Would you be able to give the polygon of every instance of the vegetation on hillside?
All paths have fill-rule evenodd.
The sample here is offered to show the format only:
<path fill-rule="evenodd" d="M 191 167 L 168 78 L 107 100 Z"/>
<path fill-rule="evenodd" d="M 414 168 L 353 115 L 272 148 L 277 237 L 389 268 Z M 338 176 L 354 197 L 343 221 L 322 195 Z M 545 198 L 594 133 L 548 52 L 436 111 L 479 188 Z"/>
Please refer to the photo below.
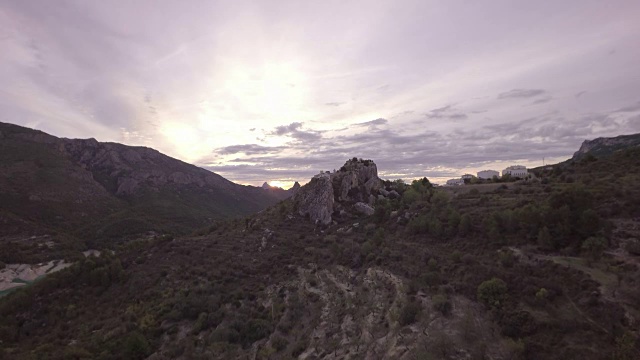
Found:
<path fill-rule="evenodd" d="M 157 236 L 120 245 L 112 255 L 84 260 L 0 301 L 0 354 L 6 358 L 144 358 L 153 353 L 159 358 L 241 358 L 255 355 L 258 359 L 295 358 L 301 355 L 319 358 L 455 358 L 464 353 L 472 358 L 519 359 L 635 359 L 640 357 L 638 336 L 640 313 L 640 260 L 635 251 L 638 239 L 640 149 L 629 149 L 606 158 L 568 163 L 548 171 L 539 170 L 535 178 L 511 183 L 470 185 L 453 189 L 435 188 L 426 180 L 387 182 L 384 186 L 401 194 L 398 199 L 377 201 L 374 216 L 354 217 L 326 227 L 317 226 L 296 215 L 289 200 L 242 220 L 231 220 L 205 227 L 186 237 Z"/>

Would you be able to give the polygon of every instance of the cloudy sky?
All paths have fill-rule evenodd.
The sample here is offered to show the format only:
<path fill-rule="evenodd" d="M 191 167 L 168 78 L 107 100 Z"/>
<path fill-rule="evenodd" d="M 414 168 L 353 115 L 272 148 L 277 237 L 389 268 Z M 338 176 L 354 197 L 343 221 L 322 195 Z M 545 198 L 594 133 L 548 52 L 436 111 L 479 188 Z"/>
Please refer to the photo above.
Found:
<path fill-rule="evenodd" d="M 584 139 L 640 132 L 640 0 L 602 0 L 525 1 L 502 0 L 329 1 L 124 1 L 0 0 L 0 121 L 36 128 L 60 137 L 97 139 L 153 147 L 173 157 L 205 167 L 239 183 L 260 185 L 264 180 L 285 186 L 296 180 L 303 182 L 318 171 L 339 168 L 348 157 L 373 158 L 383 178 L 412 178 L 424 176 L 439 180 L 486 168 L 500 169 L 509 164 L 541 165 L 543 156 L 549 163 L 569 158 Z"/>

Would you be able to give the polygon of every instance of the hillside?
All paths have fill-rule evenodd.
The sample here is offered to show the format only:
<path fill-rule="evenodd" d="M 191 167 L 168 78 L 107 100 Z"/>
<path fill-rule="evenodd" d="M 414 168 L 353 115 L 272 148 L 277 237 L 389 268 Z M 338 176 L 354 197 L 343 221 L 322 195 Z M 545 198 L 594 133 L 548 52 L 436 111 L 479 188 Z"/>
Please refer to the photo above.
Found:
<path fill-rule="evenodd" d="M 427 178 L 411 183 L 380 181 L 374 162 L 351 159 L 336 173 L 319 173 L 292 198 L 242 220 L 229 220 L 184 237 L 158 236 L 122 244 L 115 252 L 82 261 L 0 301 L 0 357 L 15 359 L 39 358 L 156 359 L 572 359 L 637 359 L 640 355 L 638 337 L 640 314 L 640 252 L 639 193 L 640 157 L 637 148 L 620 151 L 607 158 L 573 164 L 569 168 L 542 174 L 536 179 L 501 184 L 489 190 L 471 185 L 466 193 L 432 187 Z"/>
<path fill-rule="evenodd" d="M 102 143 L 95 140 L 61 139 L 42 132 L 10 124 L 0 123 L 0 224 L 0 236 L 7 238 L 20 238 L 50 234 L 59 237 L 75 238 L 89 242 L 91 246 L 99 246 L 102 240 L 113 240 L 150 231 L 180 234 L 210 224 L 215 220 L 247 215 L 264 209 L 285 197 L 256 187 L 239 185 L 225 179 L 219 175 L 172 158 L 150 148 L 127 146 L 115 143 Z"/>
<path fill-rule="evenodd" d="M 640 147 L 640 134 L 634 134 L 632 135 L 621 135 L 616 137 L 606 138 L 602 137 L 591 140 L 585 140 L 578 151 L 573 155 L 572 160 L 579 160 L 589 155 L 597 158 L 610 156 L 616 152 L 626 149 L 636 147 Z"/>

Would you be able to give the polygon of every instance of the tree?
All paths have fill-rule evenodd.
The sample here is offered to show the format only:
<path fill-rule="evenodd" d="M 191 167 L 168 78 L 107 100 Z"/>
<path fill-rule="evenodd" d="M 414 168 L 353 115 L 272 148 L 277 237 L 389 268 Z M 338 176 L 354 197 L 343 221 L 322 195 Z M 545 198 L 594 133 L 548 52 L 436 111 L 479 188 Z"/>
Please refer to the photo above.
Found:
<path fill-rule="evenodd" d="M 421 310 L 421 306 L 412 301 L 404 306 L 401 310 L 399 320 L 400 324 L 403 326 L 409 325 L 415 322 L 417 317 Z"/>
<path fill-rule="evenodd" d="M 537 241 L 537 242 L 540 247 L 541 248 L 545 250 L 552 250 L 554 246 L 552 240 L 551 235 L 548 228 L 545 226 L 538 232 Z"/>
<path fill-rule="evenodd" d="M 449 300 L 446 295 L 442 294 L 437 294 L 432 297 L 433 308 L 441 313 L 442 315 L 447 316 L 451 313 L 452 306 L 450 301 Z"/>
<path fill-rule="evenodd" d="M 607 245 L 605 239 L 601 237 L 589 237 L 583 242 L 582 246 L 582 250 L 586 251 L 592 260 L 597 261 L 601 258 L 603 252 Z"/>
<path fill-rule="evenodd" d="M 458 228 L 458 234 L 461 236 L 466 236 L 470 233 L 471 229 L 471 220 L 469 214 L 465 214 L 461 216 L 460 222 Z"/>
<path fill-rule="evenodd" d="M 490 307 L 495 308 L 499 308 L 503 305 L 506 300 L 508 296 L 507 292 L 508 290 L 506 283 L 502 280 L 495 277 L 482 283 L 478 286 L 477 293 L 478 300 Z"/>
<path fill-rule="evenodd" d="M 150 354 L 151 350 L 150 346 L 146 338 L 139 331 L 135 331 L 130 333 L 125 342 L 125 351 L 127 358 L 132 359 L 141 359 L 145 358 Z"/>

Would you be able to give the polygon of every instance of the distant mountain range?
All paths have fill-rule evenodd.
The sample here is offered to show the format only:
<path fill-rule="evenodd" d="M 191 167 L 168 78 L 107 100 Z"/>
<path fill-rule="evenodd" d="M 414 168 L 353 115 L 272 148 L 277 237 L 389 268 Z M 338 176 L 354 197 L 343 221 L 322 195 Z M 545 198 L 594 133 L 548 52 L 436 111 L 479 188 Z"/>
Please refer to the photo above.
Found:
<path fill-rule="evenodd" d="M 167 156 L 151 148 L 99 142 L 94 139 L 74 139 L 58 138 L 40 131 L 6 123 L 0 123 L 0 225 L 0 236 L 43 232 L 54 229 L 84 238 L 112 238 L 150 231 L 182 233 L 211 224 L 214 220 L 242 216 L 257 212 L 289 196 L 292 192 L 236 184 L 212 172 Z"/>

